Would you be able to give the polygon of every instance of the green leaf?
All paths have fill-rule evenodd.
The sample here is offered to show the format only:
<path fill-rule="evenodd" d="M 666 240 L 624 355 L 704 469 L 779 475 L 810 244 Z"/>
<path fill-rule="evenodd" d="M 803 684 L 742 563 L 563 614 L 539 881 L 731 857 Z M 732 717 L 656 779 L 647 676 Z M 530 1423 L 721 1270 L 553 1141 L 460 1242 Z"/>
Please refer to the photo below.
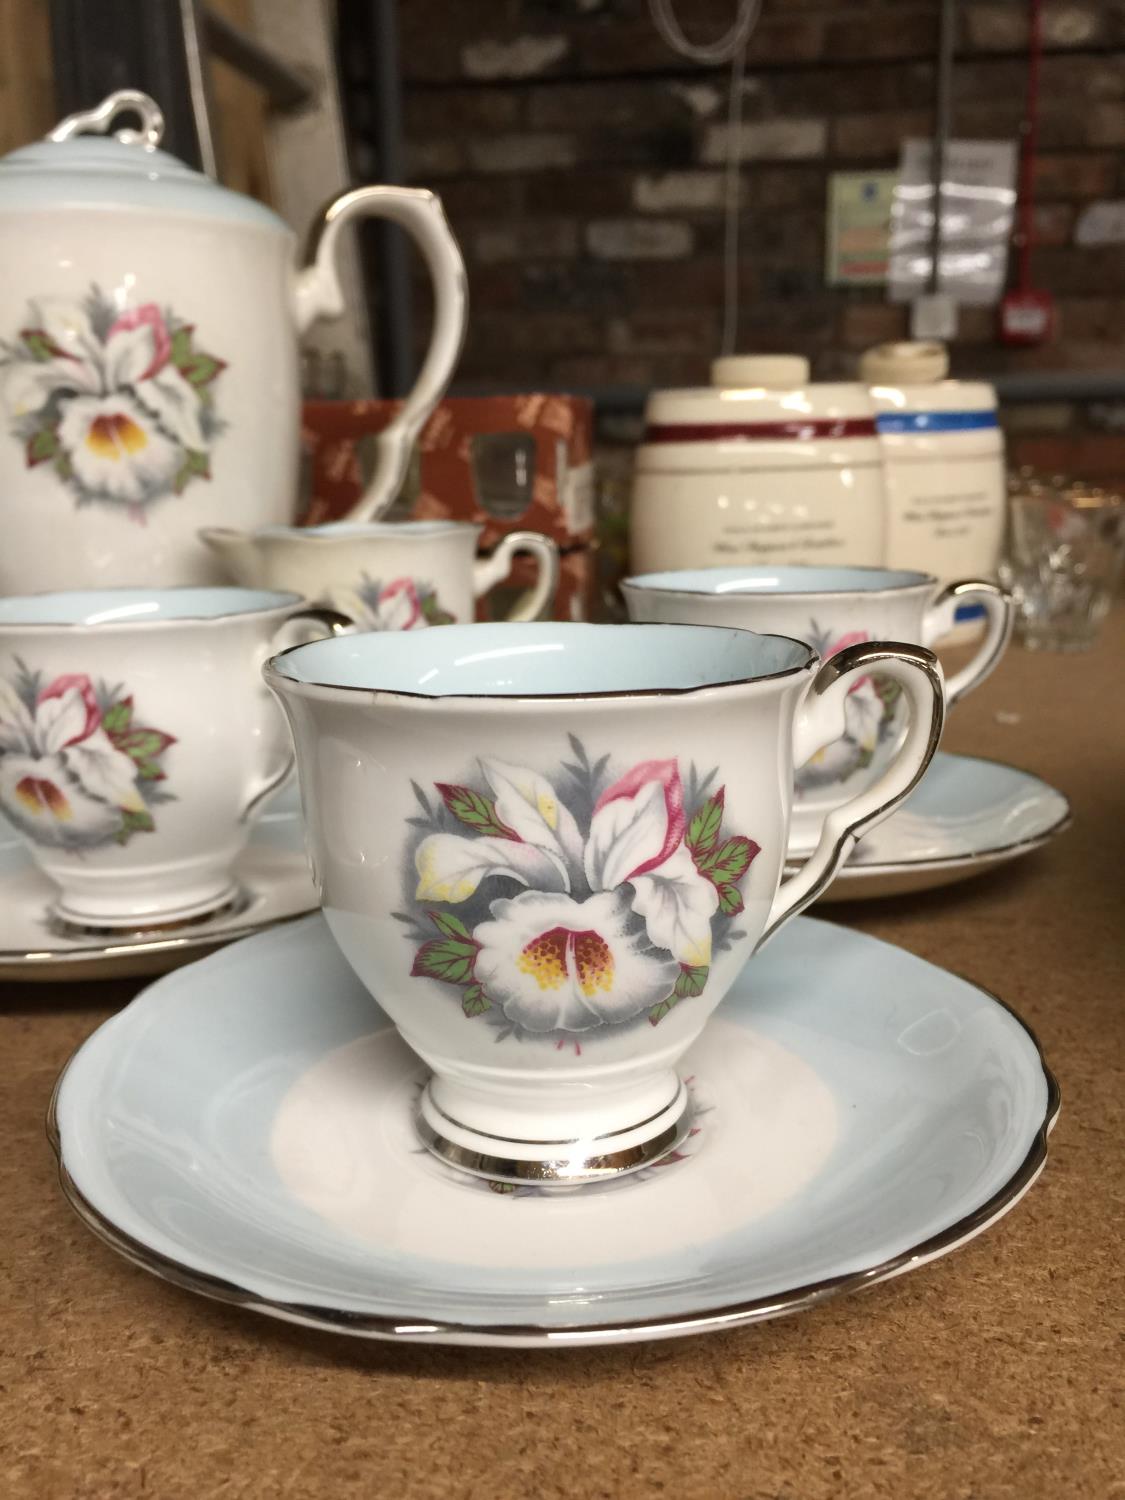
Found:
<path fill-rule="evenodd" d="M 482 1014 L 491 1009 L 491 1003 L 479 984 L 474 983 L 465 988 L 462 999 L 462 1008 L 465 1015 L 472 1017 Z"/>
<path fill-rule="evenodd" d="M 192 476 L 204 477 L 209 479 L 211 475 L 209 454 L 201 451 L 187 449 L 186 454 L 186 466 Z"/>
<path fill-rule="evenodd" d="M 155 760 L 146 759 L 135 761 L 137 775 L 140 780 L 147 781 L 156 781 L 166 779 L 166 774 Z"/>
<path fill-rule="evenodd" d="M 702 993 L 709 975 L 709 965 L 683 966 L 671 993 L 662 1001 L 651 1007 L 648 1013 L 649 1024 L 656 1025 L 682 1000 L 695 997 Z"/>
<path fill-rule="evenodd" d="M 52 341 L 43 329 L 26 329 L 21 331 L 20 337 L 25 347 L 36 361 L 43 362 L 63 355 L 63 351 Z"/>
<path fill-rule="evenodd" d="M 70 479 L 73 474 L 73 467 L 67 454 L 61 449 L 55 458 L 53 466 L 58 477 L 65 481 Z"/>
<path fill-rule="evenodd" d="M 883 705 L 884 715 L 888 716 L 893 713 L 903 692 L 901 684 L 895 680 L 885 675 L 875 674 L 872 679 L 875 690 Z"/>
<path fill-rule="evenodd" d="M 444 913 L 430 910 L 427 914 L 441 933 L 449 937 L 460 938 L 473 942 L 469 929 L 457 916 L 451 913 Z"/>
<path fill-rule="evenodd" d="M 736 885 L 728 883 L 718 885 L 719 905 L 720 911 L 729 916 L 736 915 L 744 909 L 744 904 L 741 894 Z"/>
<path fill-rule="evenodd" d="M 438 602 L 436 593 L 431 592 L 421 596 L 420 602 L 422 612 L 429 625 L 440 625 L 454 623 L 454 616 L 442 608 Z"/>
<path fill-rule="evenodd" d="M 176 742 L 173 737 L 155 729 L 137 726 L 128 728 L 121 732 L 109 732 L 112 741 L 116 748 L 136 761 L 147 760 L 159 755 L 171 744 Z"/>
<path fill-rule="evenodd" d="M 176 367 L 181 367 L 192 356 L 192 337 L 194 330 L 193 325 L 183 325 L 175 330 L 171 335 L 170 344 L 170 360 Z"/>
<path fill-rule="evenodd" d="M 738 834 L 728 839 L 699 865 L 700 872 L 704 874 L 717 885 L 736 883 L 741 879 L 758 853 L 760 847 L 756 842 Z"/>
<path fill-rule="evenodd" d="M 128 730 L 131 724 L 133 709 L 133 698 L 128 697 L 112 704 L 110 708 L 106 710 L 102 717 L 102 726 L 111 737 Z"/>
<path fill-rule="evenodd" d="M 692 854 L 698 860 L 710 854 L 718 841 L 724 810 L 725 788 L 721 788 L 695 812 L 691 819 L 685 841 Z"/>
<path fill-rule="evenodd" d="M 449 810 L 458 821 L 484 835 L 518 841 L 518 836 L 498 818 L 493 801 L 464 786 L 435 783 L 436 788 Z"/>
<path fill-rule="evenodd" d="M 453 938 L 433 939 L 423 944 L 417 949 L 410 975 L 417 977 L 426 977 L 457 985 L 463 985 L 472 981 L 473 965 L 478 948 L 474 942 Z"/>
<path fill-rule="evenodd" d="M 49 426 L 38 429 L 27 442 L 27 466 L 32 467 L 56 457 L 60 450 L 57 428 Z"/>
<path fill-rule="evenodd" d="M 116 841 L 120 844 L 125 845 L 133 834 L 141 832 L 153 832 L 155 828 L 155 823 L 151 814 L 146 810 L 137 811 L 131 810 L 122 810 L 122 821 L 121 826 L 116 836 Z"/>
<path fill-rule="evenodd" d="M 226 362 L 199 351 L 193 351 L 178 366 L 185 379 L 194 386 L 204 386 L 214 380 L 226 367 Z"/>
<path fill-rule="evenodd" d="M 682 999 L 695 997 L 702 993 L 707 981 L 709 973 L 709 965 L 700 966 L 683 966 L 673 991 L 673 996 L 677 999 Z"/>

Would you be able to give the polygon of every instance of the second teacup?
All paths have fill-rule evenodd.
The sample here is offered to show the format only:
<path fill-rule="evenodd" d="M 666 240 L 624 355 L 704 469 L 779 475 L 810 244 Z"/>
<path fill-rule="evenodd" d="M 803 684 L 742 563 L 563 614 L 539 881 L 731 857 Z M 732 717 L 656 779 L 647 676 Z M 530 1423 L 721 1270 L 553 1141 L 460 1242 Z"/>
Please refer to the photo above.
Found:
<path fill-rule="evenodd" d="M 217 553 L 231 578 L 247 586 L 289 589 L 348 614 L 363 631 L 413 630 L 432 625 L 472 622 L 475 601 L 508 576 L 515 556 L 530 553 L 538 562 L 537 582 L 511 613 L 512 620 L 535 620 L 553 603 L 559 576 L 558 546 L 550 539 L 534 531 L 509 532 L 489 558 L 475 556 L 482 527 L 459 521 L 408 521 L 404 522 L 334 523 L 310 527 L 270 526 L 249 533 L 213 527 L 200 532 L 201 539 Z"/>
<path fill-rule="evenodd" d="M 632 620 L 727 626 L 785 634 L 805 641 L 827 659 L 852 644 L 891 641 L 930 646 L 953 629 L 956 608 L 969 602 L 983 605 L 988 625 L 973 659 L 945 683 L 946 705 L 954 704 L 995 669 L 1011 634 L 1010 598 L 994 584 L 979 579 L 943 586 L 930 573 L 880 568 L 792 566 L 784 567 L 718 568 L 650 573 L 626 579 L 622 586 Z M 790 852 L 800 856 L 813 848 L 826 812 L 870 785 L 881 775 L 903 733 L 905 714 L 899 685 L 877 671 L 853 681 L 847 698 L 845 732 L 797 768 Z"/>
<path fill-rule="evenodd" d="M 269 653 L 302 638 L 289 627 L 312 618 L 324 629 L 347 623 L 323 610 L 306 610 L 296 595 L 236 588 L 175 588 L 159 590 L 127 589 L 34 595 L 0 599 L 0 810 L 23 837 L 34 860 L 59 890 L 54 915 L 75 926 L 118 928 L 165 925 L 203 916 L 239 897 L 232 866 L 248 840 L 252 819 L 293 770 L 292 749 L 285 723 L 259 675 Z"/>

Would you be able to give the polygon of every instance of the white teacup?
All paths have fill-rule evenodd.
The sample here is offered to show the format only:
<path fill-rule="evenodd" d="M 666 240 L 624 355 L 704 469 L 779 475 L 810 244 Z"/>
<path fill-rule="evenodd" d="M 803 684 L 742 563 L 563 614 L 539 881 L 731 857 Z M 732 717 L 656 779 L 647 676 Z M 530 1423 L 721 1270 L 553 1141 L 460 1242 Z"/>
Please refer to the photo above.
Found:
<path fill-rule="evenodd" d="M 930 652 L 907 646 L 855 646 L 826 663 L 799 641 L 726 629 L 547 624 L 454 626 L 440 631 L 322 641 L 284 652 L 265 667 L 293 728 L 311 861 L 331 931 L 359 976 L 433 1072 L 420 1101 L 419 1133 L 435 1154 L 480 1176 L 575 1183 L 642 1166 L 673 1148 L 690 1127 L 690 1104 L 675 1067 L 757 945 L 823 890 L 860 833 L 886 816 L 918 781 L 936 746 L 943 714 L 940 674 Z M 912 707 L 910 725 L 876 784 L 828 815 L 818 849 L 800 873 L 778 888 L 786 851 L 794 765 L 841 734 L 848 683 L 876 668 L 898 684 Z"/>
<path fill-rule="evenodd" d="M 684 570 L 640 575 L 624 580 L 622 587 L 632 620 L 724 626 L 783 633 L 806 641 L 826 660 L 849 645 L 880 641 L 906 642 L 929 646 L 953 630 L 956 609 L 969 602 L 983 605 L 987 627 L 972 660 L 945 683 L 947 707 L 955 703 L 994 670 L 1009 641 L 1012 623 L 1010 598 L 994 584 L 979 579 L 943 586 L 929 573 L 878 568 L 791 566 Z M 854 680 L 847 699 L 845 732 L 798 767 L 790 852 L 799 856 L 814 847 L 826 812 L 870 785 L 883 773 L 903 730 L 903 697 L 894 683 L 881 671 Z"/>
<path fill-rule="evenodd" d="M 477 559 L 476 552 L 481 525 L 456 521 L 409 521 L 388 523 L 332 523 L 308 528 L 271 526 L 250 533 L 211 527 L 200 532 L 201 539 L 217 553 L 231 578 L 246 586 L 288 589 L 347 613 L 361 629 L 377 631 L 413 630 L 436 624 L 465 623 L 473 621 L 475 601 L 508 576 L 515 556 L 530 553 L 538 563 L 537 581 L 511 613 L 512 620 L 535 620 L 553 604 L 560 572 L 557 543 L 538 532 L 523 531 L 507 534 L 490 557 Z"/>
<path fill-rule="evenodd" d="M 133 928 L 191 919 L 226 905 L 239 895 L 231 868 L 248 840 L 251 820 L 292 771 L 293 757 L 286 725 L 259 674 L 270 653 L 298 638 L 288 630 L 299 620 L 336 628 L 345 623 L 325 610 L 307 610 L 293 594 L 221 588 L 123 589 L 0 598 L 0 809 L 24 839 L 34 860 L 59 890 L 54 912 L 64 920 L 86 926 Z"/>

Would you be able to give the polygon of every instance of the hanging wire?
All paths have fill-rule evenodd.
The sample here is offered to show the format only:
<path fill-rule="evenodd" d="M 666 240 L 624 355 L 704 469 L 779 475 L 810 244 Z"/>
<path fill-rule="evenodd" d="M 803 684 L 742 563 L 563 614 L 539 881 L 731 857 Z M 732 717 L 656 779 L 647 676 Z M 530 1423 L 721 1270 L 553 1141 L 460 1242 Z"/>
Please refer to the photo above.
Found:
<path fill-rule="evenodd" d="M 649 0 L 650 12 L 655 26 L 667 45 L 691 61 L 715 66 L 729 63 L 731 71 L 728 96 L 726 149 L 724 168 L 724 243 L 723 310 L 721 354 L 736 353 L 739 309 L 738 257 L 740 190 L 741 185 L 739 140 L 743 103 L 743 86 L 747 48 L 751 36 L 760 18 L 763 0 L 740 0 L 733 23 L 726 34 L 712 42 L 696 43 L 687 38 L 677 20 L 672 0 Z"/>

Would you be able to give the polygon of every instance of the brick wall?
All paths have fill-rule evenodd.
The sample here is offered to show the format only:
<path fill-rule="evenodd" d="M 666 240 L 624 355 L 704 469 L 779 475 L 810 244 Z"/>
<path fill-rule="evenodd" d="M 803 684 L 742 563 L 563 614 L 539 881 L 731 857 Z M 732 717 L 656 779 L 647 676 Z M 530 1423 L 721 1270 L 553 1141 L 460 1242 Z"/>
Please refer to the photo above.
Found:
<path fill-rule="evenodd" d="M 473 325 L 458 377 L 462 384 L 641 386 L 702 382 L 719 341 L 722 279 L 721 166 L 726 140 L 726 72 L 692 66 L 670 51 L 652 26 L 644 0 L 401 0 L 400 13 L 408 154 L 412 179 L 440 190 L 469 262 Z M 833 289 L 824 282 L 825 187 L 831 170 L 895 166 L 902 136 L 930 133 L 938 5 L 921 0 L 765 0 L 763 19 L 750 46 L 739 149 L 742 161 L 741 348 L 806 352 L 820 378 L 848 376 L 863 347 L 906 334 L 906 310 L 885 303 L 881 289 Z M 1125 0 L 1046 0 L 1036 279 L 1058 297 L 1059 336 L 1044 347 L 1014 352 L 996 344 L 992 310 L 963 309 L 953 367 L 964 374 L 1014 370 L 1121 370 L 1125 304 Z M 953 130 L 965 137 L 1013 137 L 1019 128 L 1025 83 L 1026 0 L 962 0 Z M 1019 419 L 1030 441 L 1059 443 L 1090 423 L 1104 438 L 1104 462 L 1120 472 L 1125 408 L 1053 405 L 1026 411 Z M 697 36 L 713 36 L 729 24 L 734 0 L 680 0 L 681 21 Z"/>

